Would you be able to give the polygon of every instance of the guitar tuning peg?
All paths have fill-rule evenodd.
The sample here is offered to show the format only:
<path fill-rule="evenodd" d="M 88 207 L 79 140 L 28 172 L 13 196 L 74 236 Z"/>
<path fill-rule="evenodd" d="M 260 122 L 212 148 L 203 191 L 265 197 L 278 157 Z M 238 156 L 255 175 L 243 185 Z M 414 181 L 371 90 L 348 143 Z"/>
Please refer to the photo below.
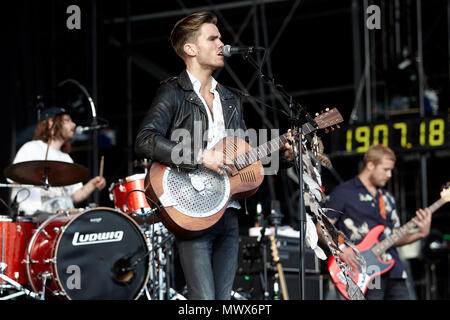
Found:
<path fill-rule="evenodd" d="M 342 128 L 337 124 L 336 127 L 338 129 Z"/>
<path fill-rule="evenodd" d="M 332 131 L 336 130 L 335 129 L 332 125 L 331 130 Z"/>
<path fill-rule="evenodd" d="M 329 130 L 327 129 L 325 129 L 325 133 L 328 134 L 329 132 Z"/>
<path fill-rule="evenodd" d="M 327 112 L 331 109 L 328 108 L 326 108 L 325 111 Z"/>
<path fill-rule="evenodd" d="M 316 117 L 319 116 L 319 113 L 316 112 L 315 115 Z"/>

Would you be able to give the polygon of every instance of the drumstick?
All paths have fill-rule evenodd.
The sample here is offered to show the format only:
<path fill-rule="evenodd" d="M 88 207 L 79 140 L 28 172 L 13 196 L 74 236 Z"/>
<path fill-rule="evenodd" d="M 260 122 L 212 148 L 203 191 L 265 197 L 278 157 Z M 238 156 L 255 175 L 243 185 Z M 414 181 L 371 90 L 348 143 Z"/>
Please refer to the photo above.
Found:
<path fill-rule="evenodd" d="M 104 156 L 102 156 L 101 159 L 100 163 L 99 176 L 102 177 L 103 177 L 104 163 Z"/>

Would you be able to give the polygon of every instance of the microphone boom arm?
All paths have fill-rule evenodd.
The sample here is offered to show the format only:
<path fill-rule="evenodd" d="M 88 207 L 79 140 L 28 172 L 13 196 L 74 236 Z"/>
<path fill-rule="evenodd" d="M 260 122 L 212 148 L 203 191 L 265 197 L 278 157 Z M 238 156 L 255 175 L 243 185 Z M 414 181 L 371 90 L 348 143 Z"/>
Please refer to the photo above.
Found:
<path fill-rule="evenodd" d="M 77 81 L 73 79 L 66 79 L 58 84 L 59 88 L 60 87 L 65 84 L 65 83 L 70 82 L 74 84 L 79 87 L 84 94 L 88 100 L 91 108 L 91 111 L 92 117 L 94 121 L 92 122 L 96 123 L 96 119 L 97 117 L 95 105 L 93 101 L 86 88 L 81 84 Z"/>

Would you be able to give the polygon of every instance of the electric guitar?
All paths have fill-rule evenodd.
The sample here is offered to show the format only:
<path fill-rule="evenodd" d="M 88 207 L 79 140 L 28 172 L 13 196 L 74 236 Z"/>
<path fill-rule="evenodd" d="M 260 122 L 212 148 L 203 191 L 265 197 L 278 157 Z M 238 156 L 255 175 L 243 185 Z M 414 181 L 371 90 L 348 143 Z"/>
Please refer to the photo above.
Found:
<path fill-rule="evenodd" d="M 289 300 L 289 298 L 286 284 L 284 274 L 283 268 L 279 258 L 277 245 L 276 242 L 275 235 L 270 235 L 271 245 L 272 254 L 274 263 L 276 264 L 278 275 L 282 293 L 282 296 L 283 300 Z"/>
<path fill-rule="evenodd" d="M 365 294 L 372 279 L 389 271 L 394 265 L 394 259 L 384 261 L 380 257 L 381 255 L 403 237 L 412 229 L 417 225 L 411 220 L 401 227 L 394 233 L 380 242 L 378 239 L 379 235 L 383 232 L 385 227 L 381 225 L 373 227 L 364 238 L 356 247 L 364 258 L 367 266 L 366 273 L 361 272 L 360 268 L 356 269 L 352 269 L 351 277 L 361 290 Z M 346 293 L 347 283 L 344 273 L 339 267 L 334 257 L 332 255 L 328 261 L 328 269 L 333 282 L 341 294 L 347 299 L 349 299 Z M 432 213 L 434 212 L 447 202 L 450 201 L 450 183 L 447 183 L 443 188 L 440 194 L 441 198 L 428 207 Z"/>
<path fill-rule="evenodd" d="M 154 162 L 146 176 L 145 183 L 145 194 L 160 206 L 158 215 L 161 221 L 175 236 L 186 239 L 198 237 L 204 234 L 220 219 L 231 200 L 237 200 L 248 197 L 256 193 L 264 178 L 264 170 L 260 160 L 283 147 L 288 140 L 287 133 L 252 149 L 249 144 L 239 137 L 233 136 L 225 137 L 212 148 L 224 153 L 224 159 L 228 159 L 230 171 L 223 175 L 217 173 L 204 167 L 191 171 L 178 170 L 162 164 L 158 162 Z M 316 130 L 330 127 L 334 130 L 334 126 L 343 121 L 342 115 L 334 108 L 320 114 L 314 118 L 317 127 L 306 122 L 302 127 L 302 133 L 305 135 Z"/>

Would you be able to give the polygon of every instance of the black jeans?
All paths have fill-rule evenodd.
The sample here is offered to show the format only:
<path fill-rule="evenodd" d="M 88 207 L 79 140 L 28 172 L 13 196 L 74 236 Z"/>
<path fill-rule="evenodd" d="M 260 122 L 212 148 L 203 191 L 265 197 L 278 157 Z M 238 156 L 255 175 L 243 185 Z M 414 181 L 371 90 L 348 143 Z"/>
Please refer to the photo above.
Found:
<path fill-rule="evenodd" d="M 367 300 L 411 300 L 408 288 L 405 279 L 394 279 L 390 278 L 386 275 L 382 275 L 380 281 L 380 288 L 368 289 L 366 292 L 365 296 Z"/>

